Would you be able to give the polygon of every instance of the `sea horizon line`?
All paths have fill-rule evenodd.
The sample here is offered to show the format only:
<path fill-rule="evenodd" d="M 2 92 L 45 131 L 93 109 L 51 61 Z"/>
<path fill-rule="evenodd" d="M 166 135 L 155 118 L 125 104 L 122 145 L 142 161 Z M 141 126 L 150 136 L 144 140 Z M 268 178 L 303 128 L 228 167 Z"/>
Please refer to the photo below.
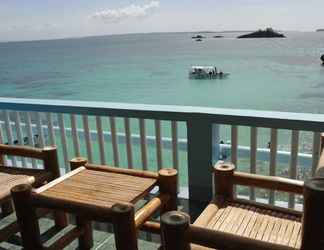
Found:
<path fill-rule="evenodd" d="M 66 36 L 55 38 L 34 39 L 18 40 L 6 40 L 0 41 L 0 43 L 10 43 L 31 42 L 51 41 L 60 40 L 64 40 L 81 39 L 103 37 L 115 36 L 136 35 L 140 35 L 161 34 L 205 34 L 211 33 L 209 34 L 218 33 L 236 33 L 253 32 L 257 30 L 253 30 L 249 29 L 245 30 L 241 29 L 243 30 L 222 30 L 218 31 L 206 30 L 181 31 L 173 31 L 169 32 L 167 31 L 145 32 L 136 32 L 105 34 L 94 35 L 76 36 Z M 274 29 L 281 32 L 316 32 L 316 30 L 288 30 Z"/>

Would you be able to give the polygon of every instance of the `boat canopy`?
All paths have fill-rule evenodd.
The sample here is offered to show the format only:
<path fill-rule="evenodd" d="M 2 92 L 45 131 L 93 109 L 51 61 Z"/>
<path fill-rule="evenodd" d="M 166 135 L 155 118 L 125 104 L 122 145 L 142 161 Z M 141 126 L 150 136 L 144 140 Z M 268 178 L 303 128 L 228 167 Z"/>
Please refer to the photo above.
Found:
<path fill-rule="evenodd" d="M 207 72 L 214 71 L 215 69 L 215 67 L 213 66 L 192 66 L 191 69 L 193 71 L 202 71 Z"/>

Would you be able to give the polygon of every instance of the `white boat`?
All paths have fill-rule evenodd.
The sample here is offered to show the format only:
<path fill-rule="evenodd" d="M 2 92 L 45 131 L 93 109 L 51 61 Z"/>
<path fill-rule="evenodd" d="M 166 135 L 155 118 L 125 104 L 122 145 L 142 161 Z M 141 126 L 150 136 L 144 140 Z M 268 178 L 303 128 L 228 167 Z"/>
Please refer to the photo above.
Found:
<path fill-rule="evenodd" d="M 229 74 L 230 73 L 225 73 L 221 71 L 219 71 L 216 67 L 212 66 L 192 66 L 190 70 L 189 71 L 189 78 L 196 79 L 220 79 L 228 76 Z"/>

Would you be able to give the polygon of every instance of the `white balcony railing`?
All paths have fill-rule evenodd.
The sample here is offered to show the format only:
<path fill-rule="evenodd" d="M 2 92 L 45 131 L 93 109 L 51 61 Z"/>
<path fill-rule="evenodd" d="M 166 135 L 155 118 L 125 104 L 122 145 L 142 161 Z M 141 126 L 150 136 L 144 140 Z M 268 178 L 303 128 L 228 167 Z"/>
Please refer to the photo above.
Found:
<path fill-rule="evenodd" d="M 311 176 L 315 171 L 319 157 L 320 143 L 320 132 L 324 130 L 324 115 L 295 113 L 240 110 L 179 106 L 146 105 L 119 103 L 87 102 L 43 100 L 0 98 L 0 140 L 5 143 L 13 144 L 46 145 L 54 144 L 58 145 L 63 173 L 70 170 L 68 162 L 72 157 L 82 155 L 88 158 L 90 162 L 95 162 L 123 167 L 155 170 L 167 166 L 171 166 L 179 170 L 180 179 L 180 186 L 189 189 L 189 200 L 210 200 L 212 190 L 211 165 L 220 158 L 231 161 L 239 167 L 243 165 L 249 165 L 245 170 L 253 173 L 262 171 L 270 175 L 280 175 L 284 174 L 293 179 L 305 177 L 299 173 L 309 172 Z M 278 148 L 278 132 L 284 128 L 291 139 L 286 150 Z M 258 140 L 260 136 L 260 130 L 265 128 L 270 138 L 269 148 L 258 147 Z M 306 141 L 310 148 L 307 152 L 300 152 L 300 140 L 302 131 L 307 131 L 311 139 Z M 223 127 L 229 127 L 230 135 L 229 143 L 222 135 Z M 295 195 L 290 195 L 288 200 L 289 207 L 294 208 L 296 204 Z M 277 202 L 275 193 L 271 192 L 267 197 L 269 203 L 273 204 Z M 252 189 L 247 192 L 250 199 L 256 199 L 256 190 Z M 243 125 L 245 133 L 249 132 L 249 136 L 239 136 L 239 130 Z M 249 141 L 249 146 L 240 145 L 243 137 Z M 37 161 L 30 161 L 30 166 L 37 167 Z M 286 171 L 279 171 L 278 166 L 286 166 Z M 13 165 L 20 161 L 12 157 Z M 261 161 L 263 165 L 263 170 L 258 166 Z"/>

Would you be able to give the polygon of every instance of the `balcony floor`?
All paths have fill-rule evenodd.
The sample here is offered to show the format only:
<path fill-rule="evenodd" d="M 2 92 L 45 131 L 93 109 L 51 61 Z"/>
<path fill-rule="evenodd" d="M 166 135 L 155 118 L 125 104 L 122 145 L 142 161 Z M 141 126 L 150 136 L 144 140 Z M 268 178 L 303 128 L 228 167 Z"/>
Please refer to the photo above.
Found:
<path fill-rule="evenodd" d="M 112 233 L 108 233 L 104 231 L 98 230 L 94 230 L 93 236 L 94 238 L 94 245 L 92 249 L 101 250 L 107 249 L 112 250 L 116 249 L 114 242 L 114 236 Z M 9 242 L 0 242 L 0 250 L 19 250 L 23 248 L 19 244 L 19 234 L 18 234 L 10 238 Z M 138 243 L 139 245 L 139 249 L 148 250 L 158 249 L 159 243 L 147 241 L 148 240 L 139 239 Z M 46 231 L 53 226 L 53 220 L 46 218 L 41 218 L 40 221 L 40 227 L 42 235 Z M 77 249 L 78 244 L 77 240 L 76 240 L 64 249 L 69 250 L 73 250 Z M 1 228 L 5 222 L 0 222 L 0 228 Z M 103 225 L 98 225 L 99 227 Z M 97 229 L 97 225 L 95 226 Z"/>
<path fill-rule="evenodd" d="M 92 249 L 99 250 L 115 250 L 114 237 L 113 233 L 107 233 L 113 231 L 108 228 L 107 224 L 93 222 L 93 235 L 94 245 Z M 159 248 L 160 244 L 160 237 L 156 235 L 152 235 L 148 233 L 144 232 L 140 232 L 139 235 L 138 245 L 140 250 L 155 250 Z M 51 234 L 50 228 L 53 228 L 54 224 L 53 220 L 48 218 L 41 218 L 39 222 L 41 234 L 44 240 L 48 239 L 55 240 L 60 234 L 58 233 L 55 238 L 51 238 L 54 234 Z M 19 250 L 23 248 L 19 244 L 19 234 L 10 238 L 8 242 L 0 242 L 0 250 Z M 190 208 L 192 221 L 204 209 L 207 204 L 201 204 L 196 202 L 192 202 Z M 189 213 L 189 200 L 180 198 L 178 200 L 178 210 L 183 211 Z M 15 220 L 16 220 L 15 213 L 9 216 L 0 220 L 0 229 L 5 225 Z M 78 244 L 77 240 L 76 240 L 64 249 L 69 250 L 73 250 L 77 249 Z M 135 205 L 139 207 L 146 201 L 141 200 Z M 70 218 L 70 221 L 73 225 L 73 218 Z M 50 231 L 46 233 L 46 231 Z"/>

